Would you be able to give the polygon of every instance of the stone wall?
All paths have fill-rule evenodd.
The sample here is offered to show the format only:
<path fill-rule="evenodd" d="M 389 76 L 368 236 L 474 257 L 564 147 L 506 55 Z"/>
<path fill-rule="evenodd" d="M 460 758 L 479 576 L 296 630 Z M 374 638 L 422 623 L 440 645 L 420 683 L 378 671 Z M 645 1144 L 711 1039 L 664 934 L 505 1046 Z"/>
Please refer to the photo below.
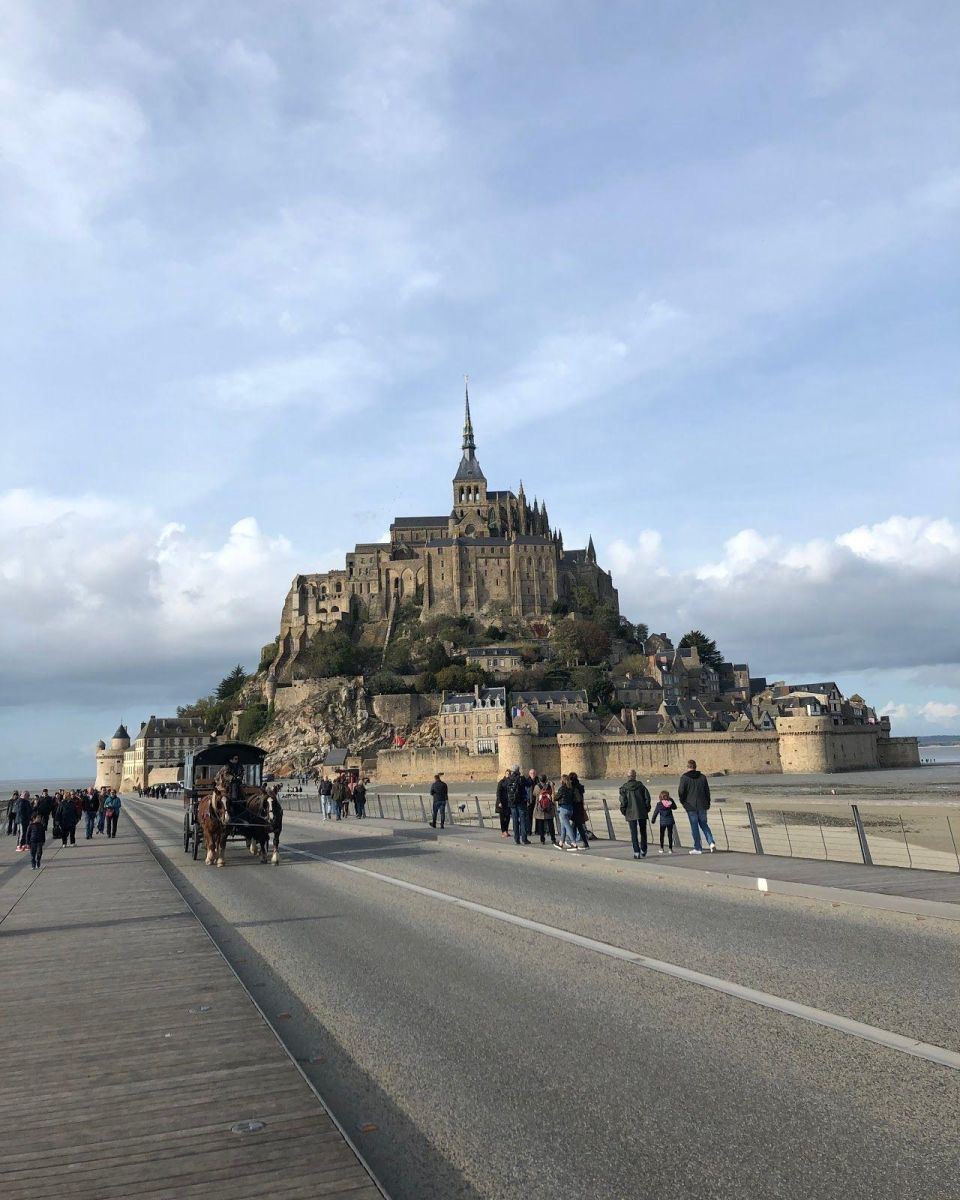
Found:
<path fill-rule="evenodd" d="M 436 772 L 442 772 L 447 783 L 464 782 L 491 782 L 499 778 L 497 755 L 471 755 L 459 747 L 411 748 L 380 750 L 377 755 L 376 784 L 429 784 Z"/>
<path fill-rule="evenodd" d="M 824 773 L 878 768 L 881 764 L 877 747 L 881 730 L 876 725 L 858 726 L 835 726 L 830 717 L 818 716 L 778 717 L 777 725 L 783 771 L 787 773 Z"/>
<path fill-rule="evenodd" d="M 375 715 L 386 724 L 399 729 L 412 728 L 426 717 L 439 713 L 440 695 L 398 694 L 375 695 L 372 700 L 372 708 Z"/>
<path fill-rule="evenodd" d="M 885 768 L 902 767 L 914 767 L 920 765 L 920 751 L 917 737 L 901 737 L 899 738 L 880 738 L 877 744 L 880 766 Z"/>

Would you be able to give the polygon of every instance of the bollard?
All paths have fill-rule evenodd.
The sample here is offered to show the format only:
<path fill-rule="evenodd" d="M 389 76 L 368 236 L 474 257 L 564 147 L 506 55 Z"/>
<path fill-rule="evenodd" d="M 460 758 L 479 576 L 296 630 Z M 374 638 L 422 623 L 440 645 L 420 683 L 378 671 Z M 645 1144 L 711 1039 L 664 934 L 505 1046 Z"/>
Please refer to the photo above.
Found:
<path fill-rule="evenodd" d="M 745 805 L 751 832 L 754 844 L 755 853 L 763 856 L 764 852 L 756 820 L 753 812 L 752 805 L 749 801 L 745 801 Z"/>
<path fill-rule="evenodd" d="M 485 824 L 479 801 L 479 796 L 474 796 L 477 816 L 480 829 L 485 829 Z"/>
<path fill-rule="evenodd" d="M 852 804 L 851 809 L 861 851 L 862 859 L 865 865 L 874 865 L 868 843 L 867 838 L 857 804 Z"/>
<path fill-rule="evenodd" d="M 609 840 L 614 841 L 616 838 L 609 809 L 606 798 L 602 796 L 601 798 L 605 817 Z"/>

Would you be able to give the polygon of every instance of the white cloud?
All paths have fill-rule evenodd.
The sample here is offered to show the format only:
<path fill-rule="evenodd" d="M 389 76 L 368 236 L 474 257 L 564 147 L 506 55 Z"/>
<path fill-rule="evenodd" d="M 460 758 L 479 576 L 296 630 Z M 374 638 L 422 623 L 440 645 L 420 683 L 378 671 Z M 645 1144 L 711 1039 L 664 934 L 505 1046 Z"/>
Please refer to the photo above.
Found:
<path fill-rule="evenodd" d="M 212 378 L 199 380 L 193 386 L 198 400 L 212 399 L 228 411 L 240 413 L 255 410 L 270 410 L 293 405 L 310 405 L 327 422 L 333 421 L 345 413 L 355 411 L 369 403 L 377 383 L 382 382 L 381 367 L 369 351 L 355 339 L 342 338 L 326 344 L 319 353 L 277 360 L 223 373 Z"/>
<path fill-rule="evenodd" d="M 642 554 L 618 541 L 606 548 L 600 560 L 616 566 L 615 578 L 626 614 L 660 628 L 679 629 L 694 624 L 708 631 L 731 656 L 748 659 L 755 673 L 844 673 L 899 668 L 935 668 L 940 671 L 960 662 L 960 634 L 954 617 L 960 580 L 960 530 L 946 518 L 893 516 L 885 521 L 844 532 L 832 539 L 793 544 L 746 529 L 726 540 L 723 558 L 707 564 L 667 571 L 659 558 L 661 542 L 647 530 L 640 544 L 649 551 Z"/>
<path fill-rule="evenodd" d="M 928 722 L 935 723 L 960 719 L 960 704 L 951 702 L 929 701 L 920 707 L 919 712 Z"/>
<path fill-rule="evenodd" d="M 893 720 L 901 721 L 908 719 L 912 711 L 909 705 L 902 703 L 898 703 L 891 700 L 886 703 L 879 711 L 880 715 L 889 717 Z"/>
<path fill-rule="evenodd" d="M 136 682 L 148 691 L 153 678 L 178 671 L 192 677 L 200 665 L 215 673 L 225 661 L 249 660 L 275 634 L 283 598 L 295 568 L 295 555 L 288 539 L 263 533 L 253 516 L 235 522 L 221 541 L 192 533 L 181 524 L 164 523 L 149 513 L 135 513 L 123 504 L 89 497 L 76 505 L 62 497 L 22 490 L 0 496 L 0 606 L 6 616 L 0 633 L 0 675 L 4 680 L 4 702 L 56 687 L 98 686 L 105 680 Z"/>

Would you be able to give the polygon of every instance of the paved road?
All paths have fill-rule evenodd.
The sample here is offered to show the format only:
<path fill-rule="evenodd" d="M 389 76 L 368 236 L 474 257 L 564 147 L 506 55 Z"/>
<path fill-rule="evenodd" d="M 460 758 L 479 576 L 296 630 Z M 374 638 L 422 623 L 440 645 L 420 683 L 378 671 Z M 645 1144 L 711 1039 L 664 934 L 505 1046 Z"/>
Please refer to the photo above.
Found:
<path fill-rule="evenodd" d="M 377 823 L 324 824 L 312 817 L 285 819 L 286 860 L 279 869 L 258 865 L 233 844 L 227 869 L 204 868 L 181 853 L 179 809 L 163 802 L 131 801 L 127 809 L 156 843 L 184 890 L 268 1013 L 289 1013 L 279 1028 L 395 1200 L 462 1197 L 552 1199 L 776 1197 L 786 1200 L 905 1200 L 956 1195 L 960 1171 L 955 1121 L 960 1107 L 960 1072 L 613 957 L 402 886 L 408 883 L 620 947 L 960 1053 L 957 988 L 960 972 L 960 934 L 955 923 L 750 894 L 655 878 L 655 862 L 611 864 L 538 847 L 521 850 L 460 835 L 438 843 L 400 844 Z"/>

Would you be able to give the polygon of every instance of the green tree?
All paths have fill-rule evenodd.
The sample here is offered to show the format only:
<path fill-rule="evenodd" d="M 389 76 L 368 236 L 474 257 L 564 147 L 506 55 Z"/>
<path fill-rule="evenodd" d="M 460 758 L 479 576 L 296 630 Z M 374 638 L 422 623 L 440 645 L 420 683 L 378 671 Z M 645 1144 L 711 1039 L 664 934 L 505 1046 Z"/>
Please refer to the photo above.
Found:
<path fill-rule="evenodd" d="M 408 693 L 411 689 L 398 675 L 386 670 L 382 670 L 370 677 L 366 684 L 369 691 L 375 695 Z"/>
<path fill-rule="evenodd" d="M 570 687 L 586 690 L 590 702 L 592 706 L 608 710 L 613 691 L 612 685 L 605 671 L 598 667 L 577 667 L 570 672 Z"/>
<path fill-rule="evenodd" d="M 233 696 L 242 688 L 248 677 L 243 667 L 238 664 L 227 676 L 222 679 L 217 688 L 215 693 L 218 700 L 225 700 Z"/>
<path fill-rule="evenodd" d="M 255 703 L 245 709 L 238 722 L 238 740 L 245 742 L 250 742 L 260 734 L 268 725 L 270 717 L 268 706 L 264 703 Z"/>
<path fill-rule="evenodd" d="M 435 685 L 437 690 L 448 691 L 463 691 L 472 690 L 475 684 L 482 686 L 487 686 L 487 675 L 481 668 L 452 665 L 442 669 L 435 674 Z"/>
<path fill-rule="evenodd" d="M 412 668 L 409 642 L 404 641 L 391 641 L 383 655 L 383 668 L 403 675 L 409 673 Z"/>
<path fill-rule="evenodd" d="M 581 621 L 566 621 L 560 624 L 554 636 L 561 656 L 568 665 L 579 663 L 595 665 L 604 661 L 609 656 L 611 640 L 609 632 L 601 625 L 589 620 Z"/>
<path fill-rule="evenodd" d="M 715 641 L 709 638 L 701 630 L 692 630 L 681 638 L 678 648 L 693 647 L 697 649 L 701 662 L 717 670 L 723 661 L 723 657 Z"/>
<path fill-rule="evenodd" d="M 305 649 L 297 659 L 296 667 L 308 677 L 323 678 L 341 675 L 355 675 L 362 669 L 362 657 L 348 635 L 341 630 L 333 630 L 328 632 L 315 634 Z"/>

